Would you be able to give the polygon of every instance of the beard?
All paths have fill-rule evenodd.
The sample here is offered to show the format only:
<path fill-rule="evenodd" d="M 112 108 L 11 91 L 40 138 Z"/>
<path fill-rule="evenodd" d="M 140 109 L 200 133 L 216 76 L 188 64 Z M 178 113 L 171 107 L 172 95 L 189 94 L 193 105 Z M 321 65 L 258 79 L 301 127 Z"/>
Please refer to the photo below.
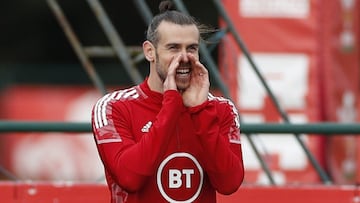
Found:
<path fill-rule="evenodd" d="M 182 77 L 181 75 L 175 74 L 175 81 L 177 88 L 179 91 L 183 91 L 189 87 L 190 83 L 190 78 L 188 77 Z M 157 74 L 163 83 L 164 82 L 167 76 L 167 69 L 163 67 L 162 66 L 159 62 L 159 58 L 157 52 L 156 55 L 156 63 L 155 65 Z M 189 67 L 189 64 L 187 63 L 181 63 L 180 61 L 180 66 Z"/>
<path fill-rule="evenodd" d="M 156 66 L 156 70 L 158 77 L 162 80 L 160 81 L 164 82 L 167 76 L 167 72 L 163 69 L 162 69 L 160 64 L 158 60 L 158 56 L 157 58 L 155 66 Z"/>

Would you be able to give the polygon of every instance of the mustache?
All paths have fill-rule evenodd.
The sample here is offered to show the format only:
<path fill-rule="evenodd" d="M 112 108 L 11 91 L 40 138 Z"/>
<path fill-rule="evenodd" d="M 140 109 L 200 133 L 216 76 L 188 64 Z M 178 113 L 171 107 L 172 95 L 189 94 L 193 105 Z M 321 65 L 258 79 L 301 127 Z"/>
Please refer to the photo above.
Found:
<path fill-rule="evenodd" d="M 189 62 L 180 62 L 179 65 L 179 67 L 188 67 L 186 68 L 191 67 L 191 63 Z"/>

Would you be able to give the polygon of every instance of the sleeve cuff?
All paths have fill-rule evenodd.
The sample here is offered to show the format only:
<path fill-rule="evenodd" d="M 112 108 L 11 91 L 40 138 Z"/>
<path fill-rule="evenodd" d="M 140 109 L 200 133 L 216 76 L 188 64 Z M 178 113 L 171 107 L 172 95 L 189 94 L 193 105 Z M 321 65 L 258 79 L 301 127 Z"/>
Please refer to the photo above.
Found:
<path fill-rule="evenodd" d="M 205 108 L 205 107 L 209 105 L 207 104 L 210 104 L 210 101 L 206 100 L 208 101 L 206 101 L 203 103 L 199 105 L 192 107 L 191 107 L 188 109 L 191 114 L 194 114 L 199 112 Z"/>

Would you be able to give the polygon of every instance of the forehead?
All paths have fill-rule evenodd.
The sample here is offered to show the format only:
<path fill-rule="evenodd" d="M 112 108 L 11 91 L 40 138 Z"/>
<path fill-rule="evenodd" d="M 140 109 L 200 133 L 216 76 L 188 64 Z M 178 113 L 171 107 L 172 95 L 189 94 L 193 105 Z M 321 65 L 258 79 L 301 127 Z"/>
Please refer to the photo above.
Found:
<path fill-rule="evenodd" d="M 162 21 L 158 27 L 159 41 L 159 43 L 166 43 L 164 44 L 173 43 L 177 43 L 181 44 L 182 43 L 198 43 L 200 38 L 199 30 L 198 30 L 197 26 L 193 24 L 189 25 L 181 25 L 165 21 Z"/>

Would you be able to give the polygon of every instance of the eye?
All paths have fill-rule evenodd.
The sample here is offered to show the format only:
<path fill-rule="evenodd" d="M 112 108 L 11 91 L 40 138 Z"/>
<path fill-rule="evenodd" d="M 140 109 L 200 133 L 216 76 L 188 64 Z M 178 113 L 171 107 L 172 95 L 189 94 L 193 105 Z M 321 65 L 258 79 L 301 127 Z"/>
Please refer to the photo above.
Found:
<path fill-rule="evenodd" d="M 179 49 L 179 46 L 175 44 L 170 44 L 172 45 L 168 45 L 167 48 L 167 49 L 171 51 L 175 51 Z"/>
<path fill-rule="evenodd" d="M 198 46 L 190 46 L 188 49 L 189 52 L 193 53 L 198 51 Z"/>

